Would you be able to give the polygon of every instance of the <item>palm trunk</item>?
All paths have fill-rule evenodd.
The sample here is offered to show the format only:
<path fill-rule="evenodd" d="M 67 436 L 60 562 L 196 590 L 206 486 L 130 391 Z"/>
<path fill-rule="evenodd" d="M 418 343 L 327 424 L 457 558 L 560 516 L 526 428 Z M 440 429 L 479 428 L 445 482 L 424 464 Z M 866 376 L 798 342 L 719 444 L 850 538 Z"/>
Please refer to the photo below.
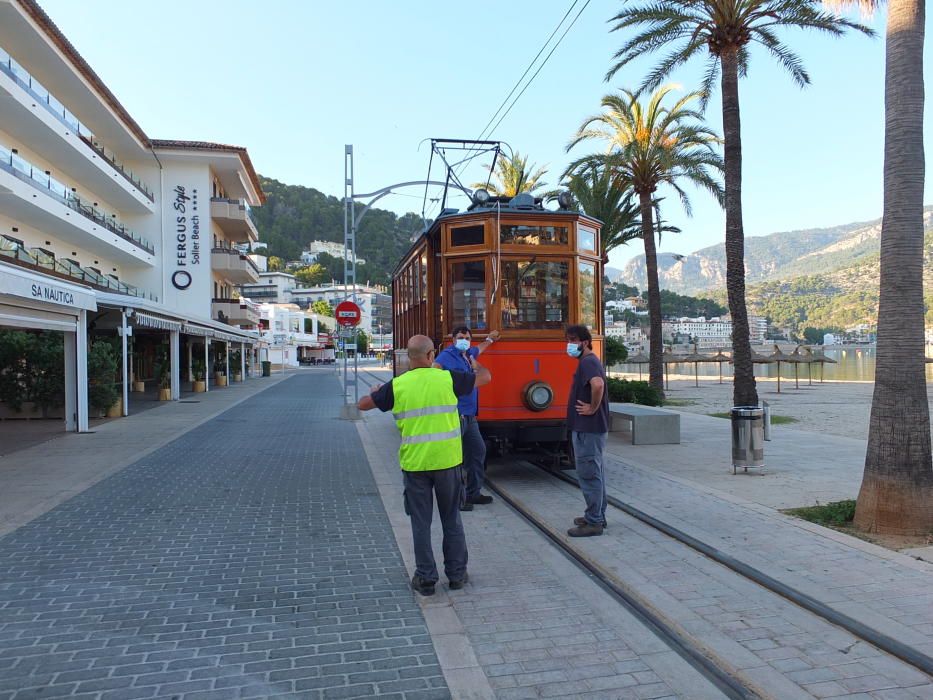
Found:
<path fill-rule="evenodd" d="M 745 296 L 744 234 L 742 215 L 741 188 L 742 181 L 741 166 L 741 134 L 738 86 L 738 57 L 734 51 L 721 54 L 722 115 L 724 139 L 724 167 L 726 223 L 725 246 L 727 269 L 726 281 L 729 307 L 732 323 L 732 340 L 734 371 L 733 404 L 737 406 L 758 406 L 758 398 L 751 352 L 750 335 Z"/>
<path fill-rule="evenodd" d="M 855 523 L 867 531 L 897 534 L 925 534 L 933 531 L 933 473 L 929 414 L 924 361 L 923 242 L 924 234 L 922 213 L 925 169 L 923 147 L 924 88 L 923 83 L 924 0 L 891 0 L 888 4 L 885 92 L 884 202 L 881 240 L 880 285 L 876 374 L 864 475 L 857 503 Z"/>
<path fill-rule="evenodd" d="M 653 206 L 650 193 L 640 193 L 640 200 L 642 231 L 642 236 L 644 243 L 648 289 L 649 335 L 649 383 L 663 395 L 664 390 L 663 375 L 663 355 L 661 309 L 658 277 L 656 249 L 654 239 Z"/>

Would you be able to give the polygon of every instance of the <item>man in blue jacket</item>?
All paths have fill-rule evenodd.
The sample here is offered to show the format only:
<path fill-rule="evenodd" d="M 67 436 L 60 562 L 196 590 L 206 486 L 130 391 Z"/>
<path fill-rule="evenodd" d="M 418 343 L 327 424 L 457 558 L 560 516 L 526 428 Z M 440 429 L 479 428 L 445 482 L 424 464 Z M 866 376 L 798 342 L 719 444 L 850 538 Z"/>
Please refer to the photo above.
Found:
<path fill-rule="evenodd" d="M 463 456 L 463 469 L 466 480 L 465 500 L 460 510 L 468 511 L 473 510 L 474 505 L 492 503 L 492 497 L 481 492 L 484 482 L 484 469 L 486 453 L 486 447 L 477 422 L 478 406 L 478 392 L 475 388 L 470 394 L 460 397 L 458 403 L 461 425 Z M 442 369 L 473 373 L 471 360 L 476 358 L 498 340 L 500 333 L 496 330 L 490 331 L 484 341 L 476 346 L 471 346 L 472 333 L 467 326 L 457 326 L 452 333 L 454 343 L 438 354 L 433 366 Z"/>

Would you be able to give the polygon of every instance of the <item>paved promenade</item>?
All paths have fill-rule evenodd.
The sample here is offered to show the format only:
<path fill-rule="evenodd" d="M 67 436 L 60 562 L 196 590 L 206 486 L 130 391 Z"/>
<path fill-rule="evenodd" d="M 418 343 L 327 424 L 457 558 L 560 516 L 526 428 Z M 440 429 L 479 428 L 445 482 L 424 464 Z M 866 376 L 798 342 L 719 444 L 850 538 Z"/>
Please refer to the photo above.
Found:
<path fill-rule="evenodd" d="M 337 420 L 340 392 L 332 372 L 304 371 L 201 424 L 0 539 L 0 698 L 183 698 L 189 700 L 261 697 L 334 698 L 382 696 L 425 700 L 450 697 L 420 610 L 407 586 L 408 578 L 353 424 Z M 97 459 L 106 462 L 109 453 L 97 452 Z"/>

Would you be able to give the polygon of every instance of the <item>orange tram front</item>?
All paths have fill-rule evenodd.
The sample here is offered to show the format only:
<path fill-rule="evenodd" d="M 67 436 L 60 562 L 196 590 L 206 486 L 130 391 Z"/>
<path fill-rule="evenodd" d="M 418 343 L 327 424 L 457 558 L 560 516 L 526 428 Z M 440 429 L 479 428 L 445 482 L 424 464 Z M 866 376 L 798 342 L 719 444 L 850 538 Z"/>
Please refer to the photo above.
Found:
<path fill-rule="evenodd" d="M 413 334 L 430 336 L 439 350 L 451 343 L 451 329 L 464 324 L 472 330 L 473 344 L 481 343 L 489 331 L 498 329 L 502 336 L 479 359 L 493 374 L 492 382 L 479 390 L 479 424 L 485 440 L 500 453 L 516 447 L 540 446 L 552 448 L 566 440 L 566 417 L 569 388 L 578 361 L 566 355 L 565 327 L 571 324 L 584 324 L 592 329 L 594 351 L 602 358 L 602 261 L 600 257 L 600 222 L 573 210 L 546 210 L 538 199 L 524 193 L 512 198 L 490 197 L 462 212 L 445 210 L 402 259 L 393 274 L 394 374 L 408 370 L 406 343 Z"/>

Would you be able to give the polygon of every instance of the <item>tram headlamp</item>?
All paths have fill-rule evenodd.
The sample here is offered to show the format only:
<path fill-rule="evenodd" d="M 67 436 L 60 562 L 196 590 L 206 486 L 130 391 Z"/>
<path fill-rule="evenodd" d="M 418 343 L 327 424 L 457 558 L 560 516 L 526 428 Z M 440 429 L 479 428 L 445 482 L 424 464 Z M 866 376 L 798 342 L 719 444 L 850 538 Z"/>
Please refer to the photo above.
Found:
<path fill-rule="evenodd" d="M 558 204 L 562 210 L 570 210 L 574 208 L 575 204 L 573 196 L 570 191 L 565 190 L 558 193 Z"/>
<path fill-rule="evenodd" d="M 480 206 L 484 205 L 490 200 L 491 196 L 487 190 L 481 188 L 474 191 L 472 196 L 472 200 L 475 205 Z"/>
<path fill-rule="evenodd" d="M 553 389 L 546 382 L 540 381 L 533 381 L 526 385 L 522 392 L 522 396 L 523 402 L 528 409 L 535 412 L 545 411 L 552 404 L 554 397 Z"/>

